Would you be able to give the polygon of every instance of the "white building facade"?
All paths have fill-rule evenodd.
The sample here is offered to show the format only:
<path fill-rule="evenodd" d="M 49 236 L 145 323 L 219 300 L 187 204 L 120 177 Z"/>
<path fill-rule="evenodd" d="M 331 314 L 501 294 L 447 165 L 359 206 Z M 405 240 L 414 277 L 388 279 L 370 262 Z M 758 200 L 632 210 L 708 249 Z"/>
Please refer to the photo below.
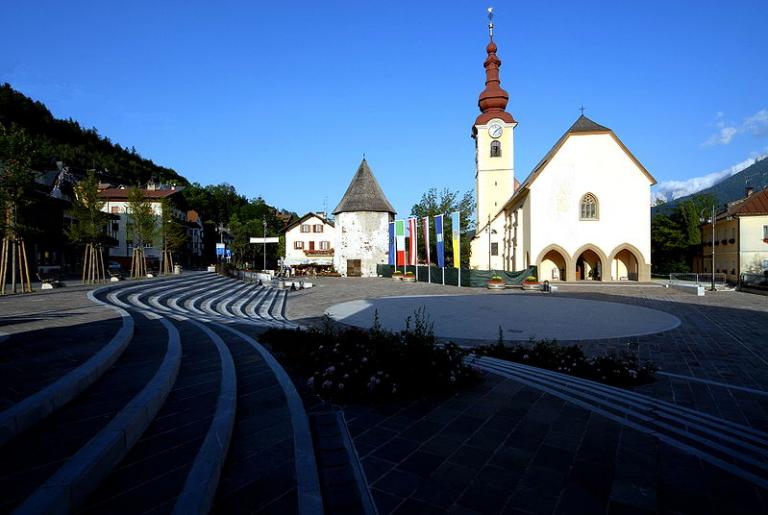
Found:
<path fill-rule="evenodd" d="M 310 212 L 286 227 L 285 232 L 285 255 L 282 263 L 287 266 L 309 265 L 332 266 L 334 262 L 334 255 L 337 238 L 335 224 L 323 216 L 323 214 Z"/>

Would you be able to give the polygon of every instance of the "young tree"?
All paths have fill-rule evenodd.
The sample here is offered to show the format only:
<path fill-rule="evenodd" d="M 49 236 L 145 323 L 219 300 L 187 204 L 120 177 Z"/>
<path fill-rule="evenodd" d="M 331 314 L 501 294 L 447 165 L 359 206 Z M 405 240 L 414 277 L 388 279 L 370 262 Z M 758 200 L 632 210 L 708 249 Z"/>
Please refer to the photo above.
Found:
<path fill-rule="evenodd" d="M 160 275 L 166 275 L 173 272 L 173 252 L 177 251 L 186 241 L 186 233 L 185 229 L 174 214 L 173 208 L 168 199 L 161 200 L 161 211 L 159 223 L 157 227 L 158 235 L 162 251 L 160 266 Z"/>
<path fill-rule="evenodd" d="M 108 214 L 102 211 L 104 203 L 99 197 L 98 180 L 94 172 L 89 172 L 85 179 L 78 183 L 74 189 L 75 195 L 70 213 L 74 221 L 66 230 L 68 237 L 76 244 L 85 245 L 82 272 L 82 284 L 90 284 L 100 282 L 106 278 L 105 268 L 103 258 L 103 245 L 106 240 L 105 230 L 108 218 Z"/>
<path fill-rule="evenodd" d="M 156 218 L 151 203 L 141 189 L 134 187 L 129 190 L 128 197 L 128 236 L 132 239 L 133 250 L 131 266 L 131 278 L 139 278 L 147 276 L 147 265 L 144 247 L 152 244 L 156 230 Z"/>
<path fill-rule="evenodd" d="M 0 294 L 5 294 L 7 278 L 10 271 L 11 292 L 18 293 L 17 285 L 21 287 L 21 292 L 31 292 L 28 261 L 23 236 L 26 228 L 22 225 L 18 215 L 19 208 L 26 193 L 31 189 L 33 182 L 33 173 L 31 169 L 33 149 L 32 143 L 25 131 L 12 125 L 7 127 L 0 123 L 0 231 L 3 237 L 0 255 Z"/>
<path fill-rule="evenodd" d="M 446 264 L 452 263 L 452 230 L 450 212 L 459 211 L 460 215 L 460 233 L 461 237 L 460 246 L 461 264 L 462 268 L 468 268 L 471 249 L 470 240 L 474 233 L 475 224 L 472 217 L 475 211 L 475 202 L 473 193 L 469 191 L 462 196 L 458 191 L 454 192 L 446 188 L 440 190 L 432 188 L 423 194 L 419 202 L 412 207 L 411 214 L 418 217 L 420 225 L 422 217 L 429 216 L 431 237 L 430 248 L 430 255 L 436 256 L 436 246 L 434 238 L 434 215 L 445 214 L 443 222 L 444 234 L 444 244 L 446 256 Z M 437 261 L 433 256 L 432 262 Z M 418 231 L 421 232 L 421 224 Z M 421 248 L 421 242 L 419 242 L 419 248 Z M 418 253 L 423 254 L 423 250 Z"/>

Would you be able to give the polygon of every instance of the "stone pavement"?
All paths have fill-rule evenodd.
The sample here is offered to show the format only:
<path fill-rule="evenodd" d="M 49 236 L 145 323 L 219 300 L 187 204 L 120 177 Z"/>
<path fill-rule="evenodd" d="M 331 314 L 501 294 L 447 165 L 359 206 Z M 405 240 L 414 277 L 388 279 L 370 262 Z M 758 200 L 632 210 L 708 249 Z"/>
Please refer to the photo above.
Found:
<path fill-rule="evenodd" d="M 489 374 L 483 386 L 443 400 L 418 401 L 407 404 L 377 407 L 350 406 L 344 409 L 380 513 L 404 514 L 567 513 L 591 514 L 648 513 L 736 514 L 765 513 L 768 508 L 768 492 L 655 438 L 535 389 Z"/>

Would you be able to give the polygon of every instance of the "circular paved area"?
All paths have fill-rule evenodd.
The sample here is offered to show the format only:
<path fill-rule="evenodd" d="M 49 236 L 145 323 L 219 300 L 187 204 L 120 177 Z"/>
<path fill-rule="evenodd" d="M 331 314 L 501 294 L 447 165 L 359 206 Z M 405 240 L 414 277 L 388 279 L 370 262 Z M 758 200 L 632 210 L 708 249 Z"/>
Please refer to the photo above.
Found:
<path fill-rule="evenodd" d="M 367 328 L 372 325 L 376 310 L 383 328 L 396 331 L 403 330 L 407 316 L 413 317 L 415 310 L 423 306 L 434 325 L 435 336 L 457 341 L 480 340 L 498 340 L 500 325 L 506 340 L 552 339 L 565 340 L 591 340 L 627 337 L 658 333 L 676 328 L 681 322 L 677 317 L 658 310 L 620 303 L 541 295 L 498 294 L 494 295 L 459 295 L 390 297 L 346 302 L 329 307 L 326 313 L 340 323 Z"/>

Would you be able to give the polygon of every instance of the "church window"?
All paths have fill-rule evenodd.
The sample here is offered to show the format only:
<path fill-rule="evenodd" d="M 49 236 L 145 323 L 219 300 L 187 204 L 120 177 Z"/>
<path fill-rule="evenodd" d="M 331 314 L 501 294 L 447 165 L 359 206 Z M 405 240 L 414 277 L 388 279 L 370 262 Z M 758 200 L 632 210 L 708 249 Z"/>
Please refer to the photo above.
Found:
<path fill-rule="evenodd" d="M 491 255 L 494 256 L 498 256 L 498 243 L 494 243 L 496 242 L 492 243 L 491 244 Z"/>
<path fill-rule="evenodd" d="M 491 142 L 490 149 L 490 157 L 501 157 L 501 143 L 495 140 Z"/>
<path fill-rule="evenodd" d="M 582 197 L 580 205 L 580 220 L 599 220 L 598 202 L 596 197 L 592 193 L 587 193 Z"/>

